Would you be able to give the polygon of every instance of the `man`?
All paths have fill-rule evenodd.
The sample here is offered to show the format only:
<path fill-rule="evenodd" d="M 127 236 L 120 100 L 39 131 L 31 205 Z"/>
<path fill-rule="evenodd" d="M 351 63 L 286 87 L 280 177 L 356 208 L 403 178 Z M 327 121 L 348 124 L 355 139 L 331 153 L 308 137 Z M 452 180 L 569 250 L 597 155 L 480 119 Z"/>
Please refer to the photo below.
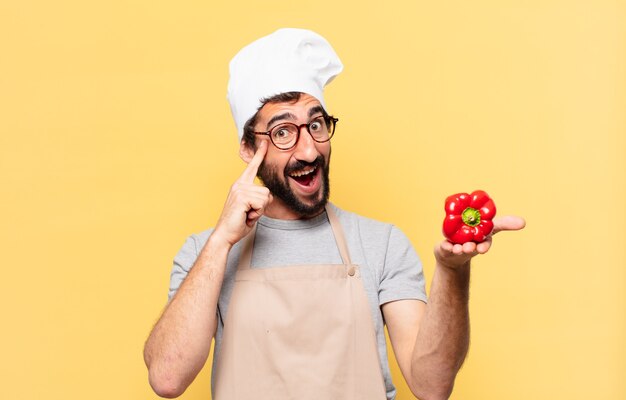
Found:
<path fill-rule="evenodd" d="M 327 113 L 323 98 L 323 87 L 341 71 L 342 65 L 327 41 L 311 31 L 284 28 L 245 47 L 230 64 L 229 99 L 241 140 L 240 156 L 248 165 L 238 180 L 233 184 L 215 228 L 190 237 L 175 259 L 168 305 L 147 340 L 144 355 L 153 389 L 162 397 L 178 397 L 189 385 L 206 362 L 213 337 L 216 341 L 213 361 L 212 392 L 215 399 L 394 399 L 395 390 L 390 377 L 383 327 L 386 323 L 396 359 L 411 391 L 420 399 L 448 399 L 457 373 L 465 357 L 469 341 L 468 290 L 471 257 L 489 250 L 491 238 L 480 244 L 453 245 L 445 240 L 435 247 L 436 268 L 427 305 L 421 264 L 408 240 L 397 228 L 346 212 L 328 203 L 331 142 L 338 120 Z M 522 229 L 524 220 L 510 217 L 495 221 L 495 231 Z M 253 183 L 257 175 L 265 186 Z"/>

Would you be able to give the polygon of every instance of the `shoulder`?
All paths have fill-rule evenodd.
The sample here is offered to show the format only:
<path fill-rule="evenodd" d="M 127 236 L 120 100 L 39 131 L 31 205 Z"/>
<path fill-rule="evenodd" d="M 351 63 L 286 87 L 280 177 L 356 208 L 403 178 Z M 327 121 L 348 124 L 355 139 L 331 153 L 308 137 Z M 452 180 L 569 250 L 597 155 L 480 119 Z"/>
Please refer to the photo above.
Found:
<path fill-rule="evenodd" d="M 194 233 L 187 237 L 183 245 L 178 254 L 178 258 L 182 255 L 192 256 L 195 259 L 198 255 L 204 246 L 213 231 L 213 228 L 210 228 L 203 231 L 196 233 Z"/>
<path fill-rule="evenodd" d="M 389 229 L 393 226 L 392 224 L 380 221 L 360 215 L 350 211 L 345 210 L 340 208 L 334 204 L 330 203 L 330 206 L 336 214 L 342 223 L 346 222 L 350 225 L 356 225 L 377 230 L 383 230 Z"/>
<path fill-rule="evenodd" d="M 333 204 L 330 205 L 337 215 L 348 239 L 359 241 L 365 254 L 374 252 L 377 253 L 391 251 L 397 253 L 404 254 L 408 252 L 414 252 L 413 246 L 409 238 L 405 235 L 403 231 L 394 224 L 380 221 L 365 217 L 349 211 L 343 210 Z"/>
<path fill-rule="evenodd" d="M 357 214 L 356 213 L 344 210 L 331 203 L 330 206 L 339 218 L 343 228 L 348 235 L 357 233 L 364 240 L 376 240 L 380 241 L 382 239 L 387 240 L 393 231 L 398 229 L 393 224 L 380 221 Z"/>

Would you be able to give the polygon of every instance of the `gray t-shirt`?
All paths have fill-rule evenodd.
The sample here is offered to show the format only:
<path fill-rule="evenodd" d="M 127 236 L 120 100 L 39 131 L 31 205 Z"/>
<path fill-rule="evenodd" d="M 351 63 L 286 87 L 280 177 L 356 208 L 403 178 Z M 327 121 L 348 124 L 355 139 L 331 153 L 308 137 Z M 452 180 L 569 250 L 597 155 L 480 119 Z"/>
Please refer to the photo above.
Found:
<path fill-rule="evenodd" d="M 386 387 L 388 399 L 394 399 L 396 394 L 389 370 L 383 319 L 380 306 L 388 302 L 403 299 L 416 299 L 426 302 L 425 283 L 421 262 L 407 237 L 395 226 L 368 219 L 331 205 L 337 215 L 345 234 L 352 262 L 360 266 L 363 283 L 369 303 L 376 334 L 380 361 Z M 341 264 L 342 260 L 326 213 L 307 220 L 279 220 L 262 216 L 258 222 L 251 264 L 251 268 L 259 268 L 308 264 Z M 189 237 L 175 258 L 170 281 L 169 300 L 173 297 L 192 266 L 211 233 L 210 229 Z M 234 283 L 234 277 L 240 256 L 242 240 L 231 249 L 218 304 L 218 321 L 213 362 L 214 371 L 220 351 L 225 318 Z"/>

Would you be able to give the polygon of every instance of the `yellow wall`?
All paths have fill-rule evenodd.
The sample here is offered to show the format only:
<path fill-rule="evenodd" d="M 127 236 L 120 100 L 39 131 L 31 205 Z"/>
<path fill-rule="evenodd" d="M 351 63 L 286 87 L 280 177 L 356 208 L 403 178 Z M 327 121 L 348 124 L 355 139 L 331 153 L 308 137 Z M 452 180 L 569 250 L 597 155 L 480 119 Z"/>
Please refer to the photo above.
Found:
<path fill-rule="evenodd" d="M 469 357 L 459 376 L 452 399 L 625 399 L 625 259 L 626 7 L 617 1 L 433 2 L 246 1 L 223 4 L 139 1 L 25 1 L 0 3 L 0 235 L 2 253 L 0 398 L 9 399 L 153 399 L 142 358 L 142 345 L 165 302 L 172 258 L 188 235 L 214 225 L 229 186 L 244 168 L 236 153 L 235 130 L 225 98 L 228 61 L 241 46 L 282 26 L 310 27 L 328 38 L 344 61 L 345 71 L 326 91 L 330 110 L 341 119 L 333 144 L 332 199 L 338 206 L 398 225 L 409 235 L 424 261 L 429 282 L 433 271 L 432 245 L 439 240 L 445 195 L 484 188 L 496 199 L 500 214 L 514 213 L 527 217 L 526 231 L 497 236 L 492 253 L 475 262 L 471 301 L 473 336 Z M 209 370 L 207 366 L 183 399 L 209 399 Z M 402 400 L 410 395 L 394 369 Z"/>

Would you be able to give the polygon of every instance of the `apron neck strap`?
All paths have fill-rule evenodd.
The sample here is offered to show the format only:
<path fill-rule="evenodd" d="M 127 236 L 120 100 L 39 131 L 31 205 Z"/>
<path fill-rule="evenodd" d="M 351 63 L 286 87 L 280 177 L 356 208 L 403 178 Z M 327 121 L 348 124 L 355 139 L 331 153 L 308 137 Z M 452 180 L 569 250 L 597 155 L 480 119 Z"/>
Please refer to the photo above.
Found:
<path fill-rule="evenodd" d="M 250 269 L 252 252 L 256 231 L 258 224 L 258 220 L 257 222 L 247 236 L 242 239 L 242 244 L 243 246 L 238 266 L 238 270 Z"/>
<path fill-rule="evenodd" d="M 325 207 L 328 219 L 343 262 L 346 266 L 352 264 L 349 253 L 347 244 L 343 230 L 338 218 L 328 202 Z M 239 270 L 250 269 L 252 255 L 252 251 L 254 246 L 254 241 L 258 224 L 258 221 L 251 231 L 242 241 L 243 246 L 239 262 Z"/>
<path fill-rule="evenodd" d="M 339 220 L 329 203 L 326 203 L 326 210 L 329 221 L 337 244 L 342 260 L 345 265 L 350 265 L 352 264 L 347 244 L 343 230 Z"/>

